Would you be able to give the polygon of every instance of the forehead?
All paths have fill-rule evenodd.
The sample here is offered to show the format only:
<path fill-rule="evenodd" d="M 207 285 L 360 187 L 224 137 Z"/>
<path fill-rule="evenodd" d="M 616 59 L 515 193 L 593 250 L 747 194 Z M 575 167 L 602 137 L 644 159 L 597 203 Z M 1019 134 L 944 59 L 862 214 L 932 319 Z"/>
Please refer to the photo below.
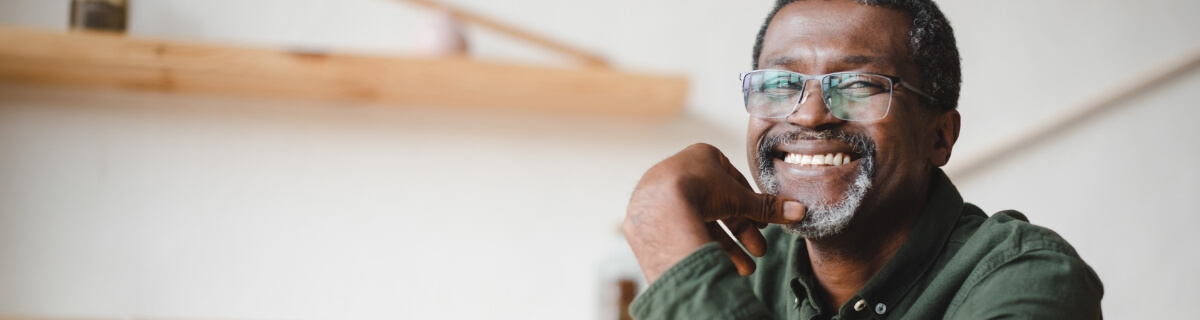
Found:
<path fill-rule="evenodd" d="M 811 74 L 819 74 L 850 70 L 859 70 L 898 74 L 908 65 L 907 45 L 911 19 L 902 11 L 860 4 L 853 1 L 808 0 L 794 2 L 781 9 L 771 21 L 765 34 L 759 60 L 759 69 L 786 69 Z"/>

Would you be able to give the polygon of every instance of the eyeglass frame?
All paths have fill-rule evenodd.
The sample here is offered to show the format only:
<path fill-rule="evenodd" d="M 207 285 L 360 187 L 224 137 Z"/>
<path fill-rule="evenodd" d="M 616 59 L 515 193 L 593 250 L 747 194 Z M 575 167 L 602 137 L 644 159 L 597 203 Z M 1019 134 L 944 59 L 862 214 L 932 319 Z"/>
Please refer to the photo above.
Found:
<path fill-rule="evenodd" d="M 833 112 L 827 101 L 829 97 L 823 81 L 826 77 L 843 74 L 864 74 L 878 76 L 888 79 L 892 84 L 889 90 L 889 103 L 883 115 L 877 119 L 865 120 L 858 120 L 842 119 L 834 115 L 836 118 L 846 121 L 873 121 L 885 118 L 890 112 L 890 106 L 896 86 L 899 85 L 932 101 L 935 99 L 923 91 L 904 81 L 900 77 L 896 76 L 864 71 L 846 71 L 836 72 L 820 75 L 809 75 L 787 70 L 775 69 L 758 69 L 746 72 L 739 73 L 739 78 L 743 83 L 743 97 L 746 110 L 753 116 L 760 118 L 774 119 L 785 118 L 796 112 L 802 102 L 806 100 L 806 87 L 809 80 L 816 80 L 820 83 L 823 97 L 822 102 L 831 113 Z M 750 111 L 749 102 L 747 96 L 746 76 L 758 72 L 764 72 L 771 71 L 782 72 L 799 75 L 802 83 L 800 90 L 801 97 L 789 112 L 777 117 L 764 117 L 756 115 Z"/>

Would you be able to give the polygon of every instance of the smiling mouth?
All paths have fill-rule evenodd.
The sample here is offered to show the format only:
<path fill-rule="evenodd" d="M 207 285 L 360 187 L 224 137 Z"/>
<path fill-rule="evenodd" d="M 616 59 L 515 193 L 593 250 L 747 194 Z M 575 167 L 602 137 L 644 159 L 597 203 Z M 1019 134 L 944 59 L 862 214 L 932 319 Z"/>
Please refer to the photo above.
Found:
<path fill-rule="evenodd" d="M 784 152 L 778 158 L 786 163 L 804 166 L 811 166 L 815 167 L 820 166 L 839 166 L 847 164 L 855 160 L 856 156 L 839 152 L 837 153 L 815 154 L 801 154 Z"/>

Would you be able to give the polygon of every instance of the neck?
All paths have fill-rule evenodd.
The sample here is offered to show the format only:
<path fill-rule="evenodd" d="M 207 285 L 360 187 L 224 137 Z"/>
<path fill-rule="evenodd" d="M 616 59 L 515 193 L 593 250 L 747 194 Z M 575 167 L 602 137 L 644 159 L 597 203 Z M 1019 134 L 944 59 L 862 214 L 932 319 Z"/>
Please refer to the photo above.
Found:
<path fill-rule="evenodd" d="M 913 188 L 921 191 L 899 197 L 901 199 L 922 199 L 919 201 L 861 208 L 860 213 L 846 229 L 833 236 L 817 239 L 806 239 L 809 259 L 815 277 L 823 295 L 824 307 L 836 313 L 839 307 L 848 302 L 886 263 L 890 261 L 906 240 L 918 219 L 928 194 L 928 186 L 924 188 Z M 883 210 L 879 208 L 891 208 L 894 210 Z"/>

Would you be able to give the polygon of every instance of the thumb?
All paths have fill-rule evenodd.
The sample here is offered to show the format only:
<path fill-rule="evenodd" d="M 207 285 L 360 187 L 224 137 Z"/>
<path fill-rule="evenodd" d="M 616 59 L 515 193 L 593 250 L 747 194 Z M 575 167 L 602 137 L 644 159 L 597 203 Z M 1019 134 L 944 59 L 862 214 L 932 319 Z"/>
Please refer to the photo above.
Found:
<path fill-rule="evenodd" d="M 795 200 L 790 200 L 770 194 L 760 193 L 755 193 L 753 196 L 757 198 L 756 205 L 746 208 L 745 217 L 754 221 L 782 224 L 787 224 L 799 222 L 806 216 L 807 207 Z"/>

